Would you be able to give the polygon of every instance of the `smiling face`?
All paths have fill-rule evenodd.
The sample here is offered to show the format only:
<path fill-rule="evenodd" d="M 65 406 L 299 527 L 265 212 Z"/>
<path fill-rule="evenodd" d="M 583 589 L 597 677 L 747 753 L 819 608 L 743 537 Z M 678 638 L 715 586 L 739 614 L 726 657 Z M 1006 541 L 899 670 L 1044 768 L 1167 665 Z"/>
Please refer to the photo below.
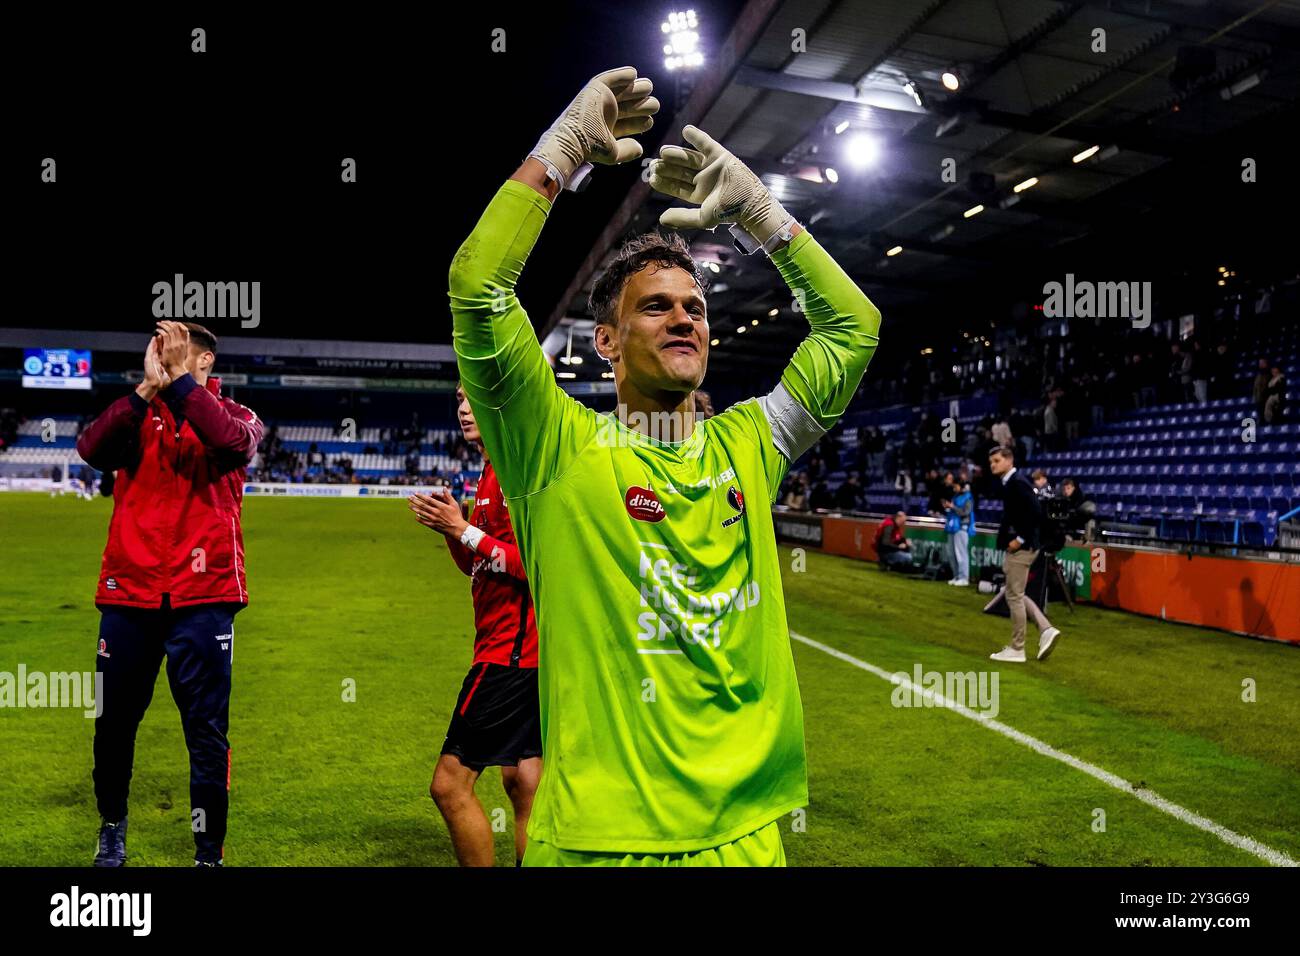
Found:
<path fill-rule="evenodd" d="M 689 272 L 681 268 L 651 264 L 628 277 L 618 301 L 615 323 L 601 323 L 595 327 L 595 343 L 598 353 L 613 363 L 616 387 L 621 391 L 625 381 L 643 395 L 684 394 L 694 391 L 703 381 L 707 367 L 709 336 L 706 304 L 703 293 Z"/>

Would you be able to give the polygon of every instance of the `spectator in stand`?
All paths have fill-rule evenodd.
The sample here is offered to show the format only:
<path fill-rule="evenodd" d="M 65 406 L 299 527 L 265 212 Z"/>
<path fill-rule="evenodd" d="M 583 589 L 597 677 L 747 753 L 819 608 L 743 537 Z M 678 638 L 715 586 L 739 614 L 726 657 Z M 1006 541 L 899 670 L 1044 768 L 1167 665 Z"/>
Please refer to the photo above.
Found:
<path fill-rule="evenodd" d="M 786 493 L 783 504 L 792 511 L 807 511 L 809 506 L 809 479 L 804 472 L 795 477 L 791 487 Z"/>
<path fill-rule="evenodd" d="M 946 477 L 950 495 L 943 503 L 945 507 L 945 528 L 948 538 L 948 554 L 953 573 L 950 585 L 961 587 L 969 586 L 969 540 L 975 531 L 975 519 L 972 494 L 969 486 L 949 473 Z"/>
<path fill-rule="evenodd" d="M 1015 438 L 1009 422 L 1002 416 L 993 426 L 991 432 L 991 438 L 992 442 L 1000 446 L 1012 447 L 1015 443 Z"/>
<path fill-rule="evenodd" d="M 926 499 L 926 512 L 933 517 L 938 517 L 942 515 L 944 510 L 942 502 L 947 495 L 951 474 L 941 477 L 937 469 L 932 468 L 926 473 L 922 489 Z"/>
<path fill-rule="evenodd" d="M 1214 399 L 1223 399 L 1232 397 L 1234 391 L 1235 377 L 1233 366 L 1234 362 L 1227 343 L 1220 341 L 1217 346 L 1210 360 L 1211 370 L 1211 394 Z"/>
<path fill-rule="evenodd" d="M 809 501 L 810 508 L 814 511 L 823 510 L 830 510 L 834 507 L 835 502 L 825 478 L 820 478 L 814 486 Z"/>
<path fill-rule="evenodd" d="M 1047 400 L 1043 413 L 1043 427 L 1042 431 L 1045 448 L 1049 451 L 1054 452 L 1061 450 L 1060 437 L 1060 425 L 1057 408 L 1057 400 L 1054 396 Z"/>
<path fill-rule="evenodd" d="M 1170 382 L 1170 399 L 1175 402 L 1189 402 L 1192 398 L 1192 357 L 1190 351 L 1184 348 L 1178 343 L 1173 343 L 1171 347 Z"/>
<path fill-rule="evenodd" d="M 911 476 L 905 468 L 900 468 L 897 473 L 895 480 L 894 487 L 901 494 L 903 508 L 907 509 L 910 505 L 913 492 L 913 484 Z"/>
<path fill-rule="evenodd" d="M 1209 357 L 1201 347 L 1201 343 L 1198 338 L 1191 343 L 1191 368 L 1190 372 L 1195 403 L 1203 405 L 1208 401 L 1209 393 L 1209 382 L 1211 374 L 1210 361 Z"/>
<path fill-rule="evenodd" d="M 883 520 L 876 533 L 874 543 L 880 562 L 884 570 L 900 570 L 911 567 L 913 562 L 910 544 L 905 537 L 907 518 L 905 511 L 900 510 L 891 517 Z"/>
<path fill-rule="evenodd" d="M 1270 377 L 1265 388 L 1263 420 L 1266 424 L 1275 425 L 1283 424 L 1285 420 L 1287 381 L 1280 366 L 1275 364 L 1270 371 Z"/>
<path fill-rule="evenodd" d="M 1252 397 L 1256 412 L 1257 421 L 1262 422 L 1265 416 L 1265 405 L 1268 395 L 1268 388 L 1271 377 L 1271 367 L 1269 361 L 1265 358 L 1260 358 L 1258 361 L 1257 372 L 1253 381 Z"/>
<path fill-rule="evenodd" d="M 861 511 L 862 497 L 862 486 L 857 473 L 850 473 L 846 480 L 840 485 L 835 494 L 835 507 L 843 511 Z"/>

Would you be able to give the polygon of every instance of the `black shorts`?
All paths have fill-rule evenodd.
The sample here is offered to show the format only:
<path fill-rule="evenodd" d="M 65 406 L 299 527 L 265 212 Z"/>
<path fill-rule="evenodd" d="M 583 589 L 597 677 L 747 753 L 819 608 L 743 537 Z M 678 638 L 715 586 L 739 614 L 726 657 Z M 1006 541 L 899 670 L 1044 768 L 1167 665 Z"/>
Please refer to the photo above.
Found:
<path fill-rule="evenodd" d="M 485 662 L 473 665 L 464 680 L 441 752 L 456 756 L 463 765 L 472 769 L 481 769 L 488 766 L 516 766 L 520 760 L 542 756 L 537 668 L 512 667 Z"/>

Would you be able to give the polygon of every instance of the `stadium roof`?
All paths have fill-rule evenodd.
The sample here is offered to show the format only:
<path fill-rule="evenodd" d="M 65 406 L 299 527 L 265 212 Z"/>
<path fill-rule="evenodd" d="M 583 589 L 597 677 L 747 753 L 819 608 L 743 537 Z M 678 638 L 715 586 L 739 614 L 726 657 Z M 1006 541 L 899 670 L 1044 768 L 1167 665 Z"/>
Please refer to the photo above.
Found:
<path fill-rule="evenodd" d="M 1241 193 L 1241 157 L 1273 156 L 1293 130 L 1300 79 L 1300 7 L 1298 3 L 1003 0 L 750 0 L 685 106 L 670 121 L 672 142 L 686 122 L 699 125 L 747 162 L 892 319 L 950 320 L 971 310 L 976 289 L 1031 298 L 1046 265 L 1108 263 L 1126 273 L 1102 278 L 1141 279 L 1186 262 L 1186 242 L 1197 241 L 1204 256 L 1246 250 L 1264 229 L 1279 183 L 1295 178 L 1276 163 L 1251 195 Z M 719 265 L 709 303 L 716 338 L 710 372 L 784 363 L 806 326 L 791 313 L 788 294 L 767 262 L 738 255 L 721 229 L 694 237 L 694 253 Z M 619 236 L 651 227 L 668 200 L 636 183 L 542 330 L 552 353 L 569 345 L 590 358 L 586 295 Z M 846 147 L 857 136 L 878 154 L 874 164 L 855 169 Z M 945 71 L 958 75 L 955 93 L 942 84 Z M 588 360 L 586 374 L 598 374 L 602 364 Z M 791 51 L 801 29 L 806 50 Z M 1134 260 L 1130 245 L 1140 239 L 1142 256 Z"/>

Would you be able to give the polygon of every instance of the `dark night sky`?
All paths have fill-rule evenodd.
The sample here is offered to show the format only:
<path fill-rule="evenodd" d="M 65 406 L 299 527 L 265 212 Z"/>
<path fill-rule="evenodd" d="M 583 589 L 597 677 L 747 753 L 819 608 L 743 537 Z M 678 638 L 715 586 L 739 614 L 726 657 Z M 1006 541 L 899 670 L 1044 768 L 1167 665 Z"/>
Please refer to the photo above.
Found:
<path fill-rule="evenodd" d="M 28 53 L 31 73 L 19 85 L 7 180 L 15 194 L 10 228 L 21 238 L 5 325 L 119 330 L 151 327 L 152 284 L 178 272 L 202 281 L 262 280 L 263 335 L 449 342 L 445 295 L 446 266 L 488 199 L 589 76 L 629 62 L 664 80 L 658 27 L 669 5 L 621 0 L 616 3 L 570 3 L 555 15 L 536 4 L 437 5 L 411 17 L 358 12 L 286 22 L 196 14 L 31 21 L 11 38 Z M 536 319 L 546 315 L 638 171 L 603 169 L 587 192 L 559 204 L 521 290 Z M 693 5 L 704 18 L 707 41 L 723 38 L 741 2 L 704 0 Z M 57 158 L 59 183 L 38 183 L 39 162 L 47 154 Z M 198 24 L 208 30 L 208 53 L 190 53 L 190 29 Z M 343 156 L 358 160 L 358 184 L 338 182 Z M 493 27 L 506 29 L 506 54 L 489 50 Z M 663 116 L 674 108 L 666 89 Z"/>

